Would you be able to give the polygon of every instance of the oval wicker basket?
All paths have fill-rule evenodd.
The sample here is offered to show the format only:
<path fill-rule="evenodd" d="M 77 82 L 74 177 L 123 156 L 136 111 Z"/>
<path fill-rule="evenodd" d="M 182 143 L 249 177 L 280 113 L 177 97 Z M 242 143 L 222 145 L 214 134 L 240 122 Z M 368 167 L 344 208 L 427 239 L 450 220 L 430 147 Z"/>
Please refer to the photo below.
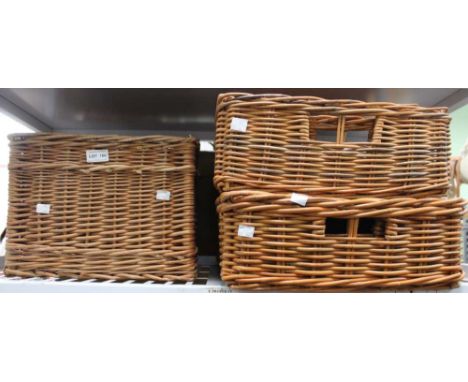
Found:
<path fill-rule="evenodd" d="M 83 279 L 142 280 L 191 280 L 195 277 L 194 202 L 194 159 L 196 144 L 195 139 L 162 136 L 132 137 L 53 134 L 22 134 L 10 136 L 11 153 L 10 158 L 9 207 L 5 273 L 10 276 L 33 277 L 61 277 Z M 87 150 L 107 150 L 107 162 L 87 162 Z M 158 189 L 164 197 L 158 200 Z"/>
<path fill-rule="evenodd" d="M 447 192 L 448 185 L 450 146 L 448 125 L 450 120 L 445 108 L 425 108 L 414 105 L 400 105 L 378 102 L 370 103 L 348 100 L 328 100 L 315 97 L 295 97 L 283 95 L 254 95 L 243 93 L 229 93 L 218 96 L 216 115 L 216 153 L 215 184 L 221 192 L 245 188 L 271 190 L 298 191 L 346 196 L 353 195 L 395 196 L 400 195 L 423 196 L 441 196 Z M 242 123 L 240 128 L 236 128 L 235 121 Z"/>
<path fill-rule="evenodd" d="M 402 197 L 385 199 L 368 197 L 350 199 L 308 195 L 305 207 L 291 201 L 291 194 L 247 190 L 222 193 L 218 200 L 218 210 L 220 218 L 221 266 L 222 279 L 233 288 L 255 290 L 296 290 L 335 291 L 380 288 L 392 289 L 403 288 L 437 288 L 454 286 L 464 275 L 460 263 L 460 220 L 464 206 L 463 199 L 414 198 Z"/>

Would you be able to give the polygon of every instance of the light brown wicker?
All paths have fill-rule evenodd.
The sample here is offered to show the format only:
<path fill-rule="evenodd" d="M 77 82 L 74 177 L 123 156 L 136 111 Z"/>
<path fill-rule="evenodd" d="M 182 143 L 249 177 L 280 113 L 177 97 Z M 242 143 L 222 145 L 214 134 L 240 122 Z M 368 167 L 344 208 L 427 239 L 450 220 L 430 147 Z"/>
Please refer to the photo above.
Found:
<path fill-rule="evenodd" d="M 291 201 L 291 194 L 283 193 L 245 190 L 222 193 L 218 200 L 218 210 L 220 217 L 220 232 L 222 279 L 234 288 L 254 290 L 298 290 L 333 291 L 381 288 L 393 289 L 402 288 L 433 288 L 454 286 L 463 276 L 460 260 L 460 219 L 464 204 L 463 199 L 421 198 L 396 197 L 387 199 L 366 197 L 350 199 L 309 195 L 305 207 Z M 249 230 L 244 227 L 255 227 Z"/>
<path fill-rule="evenodd" d="M 254 95 L 243 93 L 229 93 L 218 96 L 216 116 L 216 155 L 215 184 L 220 191 L 248 188 L 253 189 L 296 191 L 346 196 L 353 195 L 395 196 L 399 195 L 424 196 L 440 196 L 445 194 L 448 188 L 450 146 L 448 125 L 450 120 L 445 108 L 425 108 L 414 105 L 402 105 L 378 102 L 369 103 L 349 100 L 327 100 L 315 97 L 295 97 L 283 95 Z M 245 132 L 231 129 L 234 117 L 248 121 Z"/>
<path fill-rule="evenodd" d="M 196 144 L 195 139 L 161 136 L 134 137 L 51 134 L 22 134 L 10 136 L 11 154 L 10 158 L 9 209 L 7 235 L 6 274 L 10 276 L 32 276 L 86 279 L 147 280 L 191 280 L 195 274 L 194 207 L 194 156 Z M 86 153 L 90 149 L 108 150 L 108 162 L 88 163 Z M 156 199 L 157 190 L 170 192 L 169 200 Z M 40 210 L 37 204 L 45 204 L 47 208 Z"/>

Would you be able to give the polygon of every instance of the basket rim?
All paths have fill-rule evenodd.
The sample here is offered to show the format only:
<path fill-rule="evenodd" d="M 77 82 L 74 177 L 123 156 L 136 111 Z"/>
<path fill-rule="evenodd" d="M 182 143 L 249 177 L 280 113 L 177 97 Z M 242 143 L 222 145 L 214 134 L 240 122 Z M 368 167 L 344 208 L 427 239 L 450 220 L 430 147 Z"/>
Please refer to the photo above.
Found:
<path fill-rule="evenodd" d="M 155 134 L 134 136 L 114 134 L 79 134 L 73 133 L 51 132 L 32 132 L 30 133 L 18 133 L 8 134 L 7 136 L 10 142 L 13 143 L 19 142 L 20 138 L 43 137 L 52 137 L 58 140 L 62 138 L 82 140 L 95 139 L 104 139 L 120 141 L 132 143 L 149 141 L 158 141 L 162 143 L 196 143 L 198 140 L 194 137 L 190 136 L 178 136 Z"/>
<path fill-rule="evenodd" d="M 372 217 L 383 216 L 387 217 L 428 216 L 436 217 L 456 214 L 461 216 L 468 202 L 462 198 L 434 197 L 426 197 L 420 198 L 403 196 L 383 197 L 378 198 L 365 196 L 341 197 L 322 195 L 308 195 L 307 206 L 299 206 L 291 201 L 291 192 L 271 192 L 255 190 L 237 190 L 222 192 L 216 201 L 218 213 L 223 213 L 233 210 L 255 213 L 265 211 L 273 211 L 279 215 L 284 214 L 307 214 L 311 213 L 318 216 L 335 216 Z"/>
<path fill-rule="evenodd" d="M 285 104 L 302 106 L 311 111 L 315 111 L 314 108 L 318 111 L 324 107 L 337 109 L 334 111 L 340 113 L 340 110 L 352 110 L 355 112 L 362 109 L 355 109 L 356 106 L 361 107 L 367 112 L 384 113 L 389 116 L 396 115 L 407 114 L 412 117 L 418 117 L 421 113 L 426 117 L 438 117 L 451 118 L 448 114 L 448 108 L 443 106 L 433 107 L 426 107 L 416 104 L 401 104 L 389 102 L 368 102 L 360 100 L 346 99 L 330 99 L 314 96 L 294 96 L 278 93 L 280 94 L 260 93 L 256 94 L 252 93 L 227 92 L 218 94 L 216 112 L 218 112 L 229 106 L 235 102 L 249 103 L 253 101 L 268 103 Z M 367 109 L 370 105 L 373 109 Z M 409 109 L 404 111 L 397 109 Z"/>

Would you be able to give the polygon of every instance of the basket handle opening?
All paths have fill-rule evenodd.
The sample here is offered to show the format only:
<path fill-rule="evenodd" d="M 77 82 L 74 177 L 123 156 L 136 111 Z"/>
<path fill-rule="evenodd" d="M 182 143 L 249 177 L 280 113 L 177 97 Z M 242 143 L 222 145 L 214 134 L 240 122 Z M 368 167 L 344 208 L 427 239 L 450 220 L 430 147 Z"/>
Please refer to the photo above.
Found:
<path fill-rule="evenodd" d="M 386 219 L 380 218 L 341 218 L 331 217 L 325 219 L 325 236 L 346 236 L 350 238 L 355 238 L 360 236 L 369 237 L 385 237 L 387 224 Z"/>
<path fill-rule="evenodd" d="M 380 143 L 382 138 L 383 120 L 381 117 L 346 116 L 342 115 L 336 116 L 322 115 L 320 116 L 314 116 L 309 118 L 309 138 L 315 141 L 340 144 L 351 143 Z"/>

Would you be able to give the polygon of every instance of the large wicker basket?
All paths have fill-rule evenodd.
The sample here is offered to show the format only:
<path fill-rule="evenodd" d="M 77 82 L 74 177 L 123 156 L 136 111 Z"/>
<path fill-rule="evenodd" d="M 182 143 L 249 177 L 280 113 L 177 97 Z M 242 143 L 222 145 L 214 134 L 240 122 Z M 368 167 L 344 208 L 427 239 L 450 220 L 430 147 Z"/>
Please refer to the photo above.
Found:
<path fill-rule="evenodd" d="M 220 191 L 248 188 L 253 189 L 296 191 L 345 196 L 354 195 L 395 196 L 399 195 L 422 196 L 440 196 L 445 194 L 448 188 L 450 144 L 448 127 L 450 119 L 445 108 L 425 108 L 414 105 L 398 105 L 390 103 L 371 103 L 347 100 L 327 100 L 315 97 L 294 97 L 282 95 L 255 95 L 240 93 L 229 93 L 218 96 L 216 116 L 216 158 L 215 183 Z"/>
<path fill-rule="evenodd" d="M 460 260 L 460 227 L 464 201 L 460 199 L 424 198 L 420 199 L 404 197 L 382 199 L 368 197 L 349 199 L 308 195 L 305 206 L 292 202 L 290 193 L 275 193 L 245 190 L 222 193 L 218 200 L 218 210 L 220 217 L 220 233 L 222 278 L 233 288 L 256 290 L 301 290 L 332 291 L 383 288 L 389 289 L 406 288 L 437 288 L 454 286 L 463 276 Z"/>
<path fill-rule="evenodd" d="M 6 274 L 12 276 L 64 277 L 81 279 L 150 280 L 190 280 L 195 276 L 194 203 L 194 156 L 196 144 L 195 139 L 161 136 L 134 137 L 51 134 L 22 134 L 10 136 L 11 155 L 10 159 L 9 210 L 7 233 Z"/>

